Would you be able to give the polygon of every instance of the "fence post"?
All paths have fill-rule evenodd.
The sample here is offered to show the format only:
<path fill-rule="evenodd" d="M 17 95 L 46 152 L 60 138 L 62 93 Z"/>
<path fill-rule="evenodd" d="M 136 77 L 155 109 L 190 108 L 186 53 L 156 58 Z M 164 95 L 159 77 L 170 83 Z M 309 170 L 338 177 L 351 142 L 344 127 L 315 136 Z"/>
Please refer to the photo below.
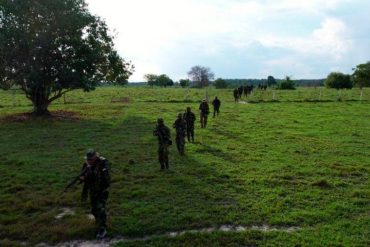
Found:
<path fill-rule="evenodd" d="M 14 108 L 16 105 L 16 101 L 15 103 L 16 97 L 16 93 L 15 89 L 12 89 L 12 103 Z"/>
<path fill-rule="evenodd" d="M 360 97 L 360 101 L 362 101 L 363 97 L 363 89 L 361 89 Z"/>
<path fill-rule="evenodd" d="M 322 93 L 322 89 L 320 89 L 319 100 L 320 101 L 321 101 Z"/>

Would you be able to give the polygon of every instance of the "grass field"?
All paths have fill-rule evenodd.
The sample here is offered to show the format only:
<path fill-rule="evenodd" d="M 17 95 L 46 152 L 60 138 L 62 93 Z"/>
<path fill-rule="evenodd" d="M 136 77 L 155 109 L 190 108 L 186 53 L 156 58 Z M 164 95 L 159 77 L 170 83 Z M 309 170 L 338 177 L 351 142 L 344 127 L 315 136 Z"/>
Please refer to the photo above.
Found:
<path fill-rule="evenodd" d="M 64 186 L 80 169 L 86 149 L 94 147 L 111 162 L 113 182 L 108 207 L 110 236 L 140 237 L 151 235 L 155 236 L 146 240 L 118 243 L 117 246 L 352 246 L 370 246 L 370 89 L 364 89 L 361 102 L 359 89 L 339 91 L 316 88 L 287 91 L 256 92 L 249 100 L 250 104 L 234 104 L 231 90 L 207 90 L 211 100 L 216 94 L 222 101 L 220 118 L 210 118 L 208 129 L 196 128 L 196 144 L 186 144 L 186 157 L 180 158 L 173 145 L 170 156 L 170 172 L 160 172 L 156 156 L 157 141 L 152 135 L 157 117 L 163 117 L 168 127 L 172 126 L 177 114 L 189 106 L 196 110 L 206 91 L 198 89 L 118 88 L 106 87 L 87 94 L 77 90 L 66 96 L 66 104 L 61 99 L 51 105 L 50 110 L 73 112 L 77 115 L 72 119 L 59 120 L 45 119 L 21 121 L 12 115 L 31 111 L 32 107 L 22 94 L 0 91 L 0 246 L 15 246 L 25 243 L 32 245 L 43 242 L 51 244 L 74 239 L 94 239 L 94 222 L 87 219 L 88 208 L 80 205 L 80 188 L 76 187 L 66 194 L 62 193 Z M 229 225 L 243 225 L 252 229 L 240 232 L 187 233 L 177 237 L 163 236 L 168 232 Z M 296 227 L 297 231 L 261 231 L 252 227 L 264 225 L 275 227 Z M 59 219 L 54 218 L 67 206 L 76 213 Z"/>

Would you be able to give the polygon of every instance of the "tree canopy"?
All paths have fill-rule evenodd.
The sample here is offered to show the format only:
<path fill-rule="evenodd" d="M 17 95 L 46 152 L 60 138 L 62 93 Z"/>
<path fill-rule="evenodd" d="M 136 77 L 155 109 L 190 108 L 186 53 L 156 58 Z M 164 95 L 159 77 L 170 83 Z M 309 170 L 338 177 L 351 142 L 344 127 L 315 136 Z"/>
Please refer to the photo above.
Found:
<path fill-rule="evenodd" d="M 184 88 L 189 86 L 190 84 L 190 80 L 188 79 L 180 79 L 179 83 L 181 87 L 183 87 Z"/>
<path fill-rule="evenodd" d="M 13 86 L 19 87 L 32 102 L 34 107 L 34 114 L 39 115 L 49 114 L 47 109 L 51 102 L 68 92 L 75 89 L 92 90 L 99 84 L 110 83 L 125 84 L 133 71 L 133 66 L 120 57 L 114 48 L 113 39 L 104 21 L 90 13 L 84 0 L 35 0 L 31 1 L 17 0 L 0 0 L 0 87 L 7 89 Z"/>
<path fill-rule="evenodd" d="M 211 70 L 210 68 L 201 66 L 195 66 L 191 68 L 191 69 L 188 73 L 189 78 L 194 82 L 196 86 L 201 87 L 203 87 L 208 86 L 210 81 L 214 79 L 214 74 Z"/>
<path fill-rule="evenodd" d="M 325 84 L 327 88 L 344 89 L 344 88 L 351 89 L 353 86 L 350 75 L 344 74 L 340 72 L 331 72 L 327 77 L 325 81 Z"/>
<path fill-rule="evenodd" d="M 158 75 L 154 74 L 147 74 L 144 76 L 147 81 L 148 85 L 151 86 L 158 86 L 162 87 L 173 86 L 174 84 L 173 80 L 169 78 L 169 76 L 165 74 Z"/>
<path fill-rule="evenodd" d="M 271 76 L 268 76 L 267 80 L 267 84 L 269 87 L 277 84 L 277 82 L 274 77 L 270 75 Z"/>
<path fill-rule="evenodd" d="M 355 85 L 361 88 L 364 87 L 370 87 L 370 60 L 368 63 L 362 64 L 357 65 L 356 68 L 352 69 L 354 70 L 353 76 L 352 74 L 353 81 Z"/>

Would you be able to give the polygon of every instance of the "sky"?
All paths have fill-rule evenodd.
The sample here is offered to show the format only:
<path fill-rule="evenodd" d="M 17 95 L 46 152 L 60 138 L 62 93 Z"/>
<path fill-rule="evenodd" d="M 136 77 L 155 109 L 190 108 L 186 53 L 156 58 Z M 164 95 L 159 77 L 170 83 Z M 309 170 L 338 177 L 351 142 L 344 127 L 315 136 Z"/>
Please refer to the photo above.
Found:
<path fill-rule="evenodd" d="M 266 78 L 271 75 L 278 79 L 289 75 L 294 79 L 320 79 L 335 71 L 350 73 L 356 65 L 370 60 L 370 0 L 154 0 L 86 0 L 92 13 L 102 17 L 116 37 L 115 42 L 116 48 L 121 56 L 135 65 L 135 72 L 128 81 L 135 82 L 144 81 L 144 75 L 149 73 L 166 74 L 176 81 L 187 77 L 187 72 L 195 65 L 209 67 L 215 74 L 216 78 L 238 79 L 255 78 Z"/>

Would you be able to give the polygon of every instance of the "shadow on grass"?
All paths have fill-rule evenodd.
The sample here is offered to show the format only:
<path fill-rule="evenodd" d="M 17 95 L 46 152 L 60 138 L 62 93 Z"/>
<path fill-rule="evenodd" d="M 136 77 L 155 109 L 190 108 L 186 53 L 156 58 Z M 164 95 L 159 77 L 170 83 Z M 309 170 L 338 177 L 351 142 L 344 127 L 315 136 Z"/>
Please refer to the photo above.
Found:
<path fill-rule="evenodd" d="M 170 156 L 171 167 L 169 172 L 159 172 L 159 165 L 157 161 L 157 140 L 152 135 L 154 121 L 141 117 L 132 116 L 124 119 L 117 124 L 80 119 L 76 122 L 47 120 L 19 122 L 15 123 L 9 122 L 3 123 L 0 132 L 0 170 L 2 175 L 0 179 L 0 188 L 3 192 L 0 196 L 0 238 L 35 243 L 46 241 L 53 243 L 72 239 L 94 238 L 94 224 L 86 218 L 88 208 L 81 207 L 79 202 L 80 188 L 75 188 L 66 194 L 60 193 L 66 184 L 80 169 L 85 151 L 92 146 L 111 162 L 112 178 L 112 189 L 108 203 L 109 222 L 112 234 L 124 234 L 130 236 L 143 236 L 147 234 L 209 226 L 225 223 L 223 219 L 226 213 L 221 206 L 235 203 L 225 194 L 219 192 L 219 188 L 229 182 L 227 177 L 212 166 L 203 163 L 192 154 L 188 154 L 184 157 L 178 156 L 173 145 Z M 73 208 L 77 213 L 58 220 L 54 217 L 65 207 Z M 210 147 L 206 147 L 207 151 L 219 152 Z"/>

